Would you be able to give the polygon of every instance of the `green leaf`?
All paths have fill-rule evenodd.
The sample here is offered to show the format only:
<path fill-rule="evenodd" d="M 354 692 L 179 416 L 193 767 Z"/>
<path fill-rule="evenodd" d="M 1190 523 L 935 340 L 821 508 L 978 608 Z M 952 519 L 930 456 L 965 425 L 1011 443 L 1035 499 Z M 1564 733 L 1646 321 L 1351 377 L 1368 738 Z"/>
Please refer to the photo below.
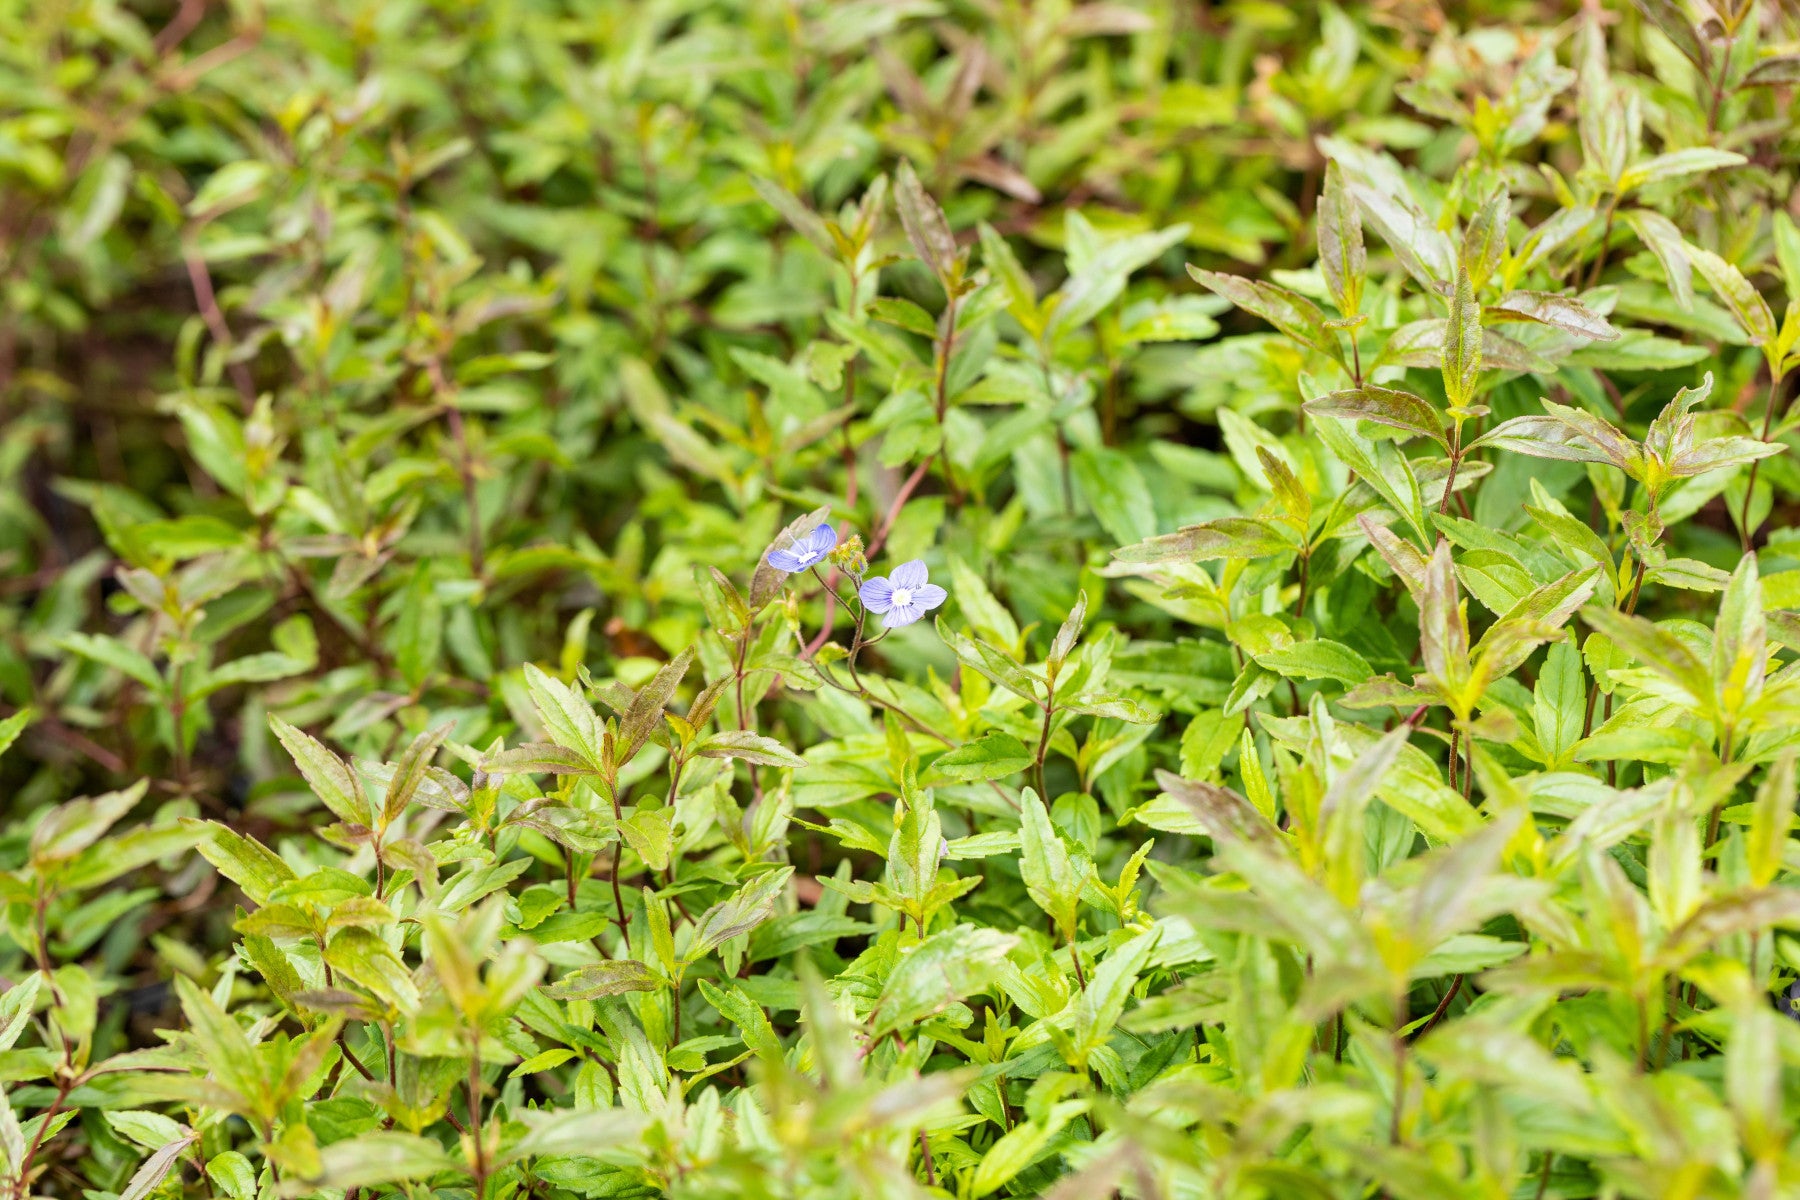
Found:
<path fill-rule="evenodd" d="M 653 870 L 667 870 L 674 843 L 673 832 L 675 810 L 671 808 L 640 808 L 629 817 L 619 822 L 617 827 L 626 844 Z"/>
<path fill-rule="evenodd" d="M 1472 290 L 1478 293 L 1497 269 L 1508 248 L 1507 239 L 1511 211 L 1509 198 L 1503 188 L 1497 190 L 1482 206 L 1466 228 L 1458 259 L 1460 268 L 1468 274 Z"/>
<path fill-rule="evenodd" d="M 1550 293 L 1522 291 L 1513 291 L 1486 309 L 1487 314 L 1499 320 L 1523 320 L 1553 327 L 1585 339 L 1604 341 L 1616 341 L 1621 334 L 1604 318 L 1573 298 Z"/>
<path fill-rule="evenodd" d="M 989 223 L 981 222 L 978 229 L 984 267 L 1000 282 L 1007 299 L 1007 311 L 1035 338 L 1042 333 L 1036 287 L 1006 240 Z"/>
<path fill-rule="evenodd" d="M 252 1200 L 256 1195 L 256 1175 L 248 1160 L 240 1153 L 229 1150 L 208 1158 L 206 1165 L 206 1175 L 212 1184 L 232 1200 Z"/>
<path fill-rule="evenodd" d="M 404 962 L 375 932 L 358 926 L 337 930 L 326 947 L 325 959 L 340 973 L 367 988 L 387 1004 L 404 1012 L 416 1011 L 419 1001 L 419 993 Z"/>
<path fill-rule="evenodd" d="M 695 653 L 690 648 L 658 670 L 655 676 L 637 693 L 620 721 L 620 739 L 624 744 L 624 750 L 617 758 L 622 763 L 633 758 L 661 722 L 663 711 L 690 667 Z"/>
<path fill-rule="evenodd" d="M 71 800 L 53 808 L 39 820 L 30 837 L 29 858 L 35 864 L 48 864 L 71 858 L 97 843 L 114 824 L 132 810 L 145 795 L 150 781 L 145 779 L 122 791 L 110 792 L 98 797 Z"/>
<path fill-rule="evenodd" d="M 683 961 L 690 964 L 696 962 L 730 938 L 747 933 L 770 917 L 776 900 L 793 874 L 793 868 L 784 866 L 760 875 L 725 900 L 709 908 L 696 922 L 692 941 Z"/>
<path fill-rule="evenodd" d="M 108 837 L 86 848 L 60 866 L 57 873 L 59 886 L 72 893 L 96 888 L 158 860 L 173 857 L 199 844 L 206 835 L 198 823 L 144 826 Z"/>
<path fill-rule="evenodd" d="M 1275 284 L 1196 268 L 1190 264 L 1187 269 L 1193 279 L 1238 307 L 1263 319 L 1297 342 L 1324 352 L 1333 352 L 1335 347 L 1326 331 L 1326 318 L 1318 308 L 1303 296 Z"/>
<path fill-rule="evenodd" d="M 868 305 L 868 315 L 875 320 L 927 338 L 935 338 L 937 334 L 937 323 L 932 317 L 915 303 L 899 297 L 877 297 Z"/>
<path fill-rule="evenodd" d="M 293 882 L 298 876 L 288 864 L 254 839 L 237 833 L 219 822 L 203 822 L 184 817 L 182 825 L 202 830 L 206 838 L 198 844 L 199 852 L 222 874 L 242 888 L 245 894 L 258 904 L 267 903 L 272 893 L 284 884 Z"/>
<path fill-rule="evenodd" d="M 591 1000 L 634 992 L 654 990 L 658 985 L 657 977 L 646 965 L 631 959 L 616 959 L 576 969 L 557 982 L 544 988 L 545 994 L 558 1001 Z"/>
<path fill-rule="evenodd" d="M 1748 160 L 1741 154 L 1712 147 L 1691 147 L 1667 152 L 1642 161 L 1626 169 L 1619 179 L 1619 190 L 1623 192 L 1667 180 L 1745 164 Z"/>
<path fill-rule="evenodd" d="M 960 253 L 942 209 L 924 190 L 909 161 L 902 159 L 895 175 L 894 199 L 903 228 L 915 252 L 947 289 L 960 272 Z"/>
<path fill-rule="evenodd" d="M 759 765 L 789 768 L 804 767 L 807 761 L 774 739 L 745 730 L 721 730 L 709 735 L 695 744 L 694 753 L 702 757 L 733 759 Z"/>
<path fill-rule="evenodd" d="M 390 642 L 401 677 L 415 690 L 422 689 L 428 678 L 438 669 L 444 624 L 443 606 L 430 573 L 422 562 L 415 570 L 404 594 L 404 604 L 390 634 Z"/>
<path fill-rule="evenodd" d="M 823 221 L 797 197 L 776 182 L 757 176 L 752 176 L 749 181 L 757 194 L 822 253 L 828 256 L 836 255 L 834 245 Z"/>
<path fill-rule="evenodd" d="M 946 1010 L 952 1003 L 986 988 L 996 980 L 1008 954 L 1019 938 L 992 928 L 963 924 L 934 934 L 917 945 L 901 951 L 901 957 L 886 980 L 877 1004 L 873 1029 L 877 1036 L 890 1030 L 907 1029 L 919 1021 Z"/>
<path fill-rule="evenodd" d="M 1800 55 L 1788 54 L 1766 58 L 1754 64 L 1741 81 L 1741 87 L 1770 86 L 1785 86 L 1800 82 Z"/>
<path fill-rule="evenodd" d="M 1459 423 L 1468 415 L 1475 399 L 1483 362 L 1482 311 L 1475 298 L 1473 281 L 1466 270 L 1459 266 L 1449 307 L 1449 321 L 1442 349 L 1442 375 L 1448 403 L 1448 414 Z"/>
<path fill-rule="evenodd" d="M 1320 267 L 1338 310 L 1346 318 L 1357 316 L 1366 273 L 1366 256 L 1359 213 L 1344 181 L 1342 171 L 1336 161 L 1328 161 L 1324 183 L 1317 210 L 1317 237 Z"/>
<path fill-rule="evenodd" d="M 241 1026 L 219 1006 L 215 1000 L 184 975 L 177 974 L 174 983 L 191 1035 L 197 1040 L 212 1079 L 249 1103 L 258 1104 L 267 1093 L 268 1086 L 255 1050 Z"/>
<path fill-rule="evenodd" d="M 1054 295 L 1047 337 L 1054 341 L 1066 332 L 1084 327 L 1108 307 L 1122 294 L 1130 274 L 1153 261 L 1186 238 L 1190 226 L 1178 225 L 1163 230 L 1129 235 L 1106 242 L 1098 251 L 1075 265 L 1073 255 L 1070 277 Z"/>
<path fill-rule="evenodd" d="M 154 694 L 160 694 L 163 686 L 161 676 L 148 656 L 107 635 L 101 634 L 70 633 L 56 641 L 59 648 L 117 670 L 144 686 Z"/>
<path fill-rule="evenodd" d="M 952 579 L 951 591 L 955 597 L 959 612 L 979 631 L 1005 646 L 1017 646 L 1019 639 L 1018 626 L 1009 611 L 995 598 L 982 577 L 959 556 L 951 555 L 949 560 Z"/>
<path fill-rule="evenodd" d="M 532 1158 L 566 1155 L 597 1157 L 601 1153 L 629 1148 L 640 1139 L 647 1118 L 644 1114 L 621 1109 L 575 1110 L 558 1111 L 524 1110 L 517 1115 L 526 1128 L 524 1135 L 509 1144 L 504 1143 L 496 1161 L 501 1164 Z"/>
<path fill-rule="evenodd" d="M 955 748 L 937 758 L 931 766 L 931 774 L 962 782 L 974 782 L 1005 777 L 1023 771 L 1033 763 L 1032 755 L 1018 738 L 1000 731 L 992 731 L 975 740 Z"/>
<path fill-rule="evenodd" d="M 1254 518 L 1226 517 L 1183 528 L 1174 533 L 1146 539 L 1114 551 L 1114 557 L 1121 562 L 1143 564 L 1166 562 L 1196 562 L 1223 559 L 1253 559 L 1297 552 L 1299 547 L 1292 533 L 1273 523 Z"/>
<path fill-rule="evenodd" d="M 1072 461 L 1075 478 L 1085 499 L 1103 528 L 1116 542 L 1130 544 L 1150 538 L 1156 529 L 1156 512 L 1150 490 L 1134 462 L 1119 451 L 1101 448 L 1077 452 Z"/>
<path fill-rule="evenodd" d="M 1110 951 L 1098 966 L 1076 1004 L 1075 1022 L 1083 1047 L 1090 1051 L 1103 1046 L 1115 1027 L 1160 935 L 1160 930 L 1152 929 L 1134 937 Z"/>
<path fill-rule="evenodd" d="M 993 682 L 1034 704 L 1038 702 L 1038 684 L 1019 662 L 1010 656 L 982 642 L 966 637 L 952 629 L 940 618 L 936 623 L 939 634 L 958 660 Z"/>
<path fill-rule="evenodd" d="M 1072 938 L 1081 891 L 1089 872 L 1077 863 L 1050 822 L 1048 811 L 1034 790 L 1026 788 L 1020 797 L 1021 835 L 1020 871 L 1032 901 L 1054 919 L 1065 939 Z"/>
<path fill-rule="evenodd" d="M 1328 679 L 1352 686 L 1369 678 L 1373 672 L 1366 660 L 1349 647 L 1328 639 L 1313 639 L 1254 656 L 1260 665 L 1285 677 L 1311 680 Z"/>
<path fill-rule="evenodd" d="M 1632 209 L 1624 212 L 1622 218 L 1638 237 L 1652 252 L 1663 269 L 1669 290 L 1681 311 L 1693 310 L 1692 265 L 1688 257 L 1688 246 L 1677 226 L 1659 213 L 1646 209 Z"/>
<path fill-rule="evenodd" d="M 1088 607 L 1086 591 L 1079 591 L 1074 605 L 1059 628 L 1046 655 L 1047 672 L 1053 680 L 1074 650 L 1080 637 L 1086 618 Z"/>
<path fill-rule="evenodd" d="M 1072 1103 L 1054 1106 L 1049 1121 L 1031 1120 L 1021 1121 L 994 1142 L 981 1157 L 975 1168 L 970 1185 L 970 1195 L 978 1199 L 993 1193 L 1009 1183 L 1048 1152 L 1051 1143 L 1079 1106 Z"/>
<path fill-rule="evenodd" d="M 346 1190 L 405 1181 L 425 1180 L 443 1172 L 460 1171 L 461 1162 L 447 1153 L 437 1142 L 425 1137 L 393 1131 L 373 1131 L 335 1142 L 320 1149 L 321 1172 L 317 1182 L 320 1186 Z"/>
<path fill-rule="evenodd" d="M 31 974 L 26 976 L 0 996 L 0 1053 L 12 1049 L 33 1013 L 34 1007 L 43 979 L 43 975 Z"/>
<path fill-rule="evenodd" d="M 1584 713 L 1585 687 L 1579 652 L 1572 641 L 1564 641 L 1551 646 L 1537 680 L 1533 695 L 1533 715 L 1537 742 L 1552 767 L 1565 761 L 1581 736 Z"/>
<path fill-rule="evenodd" d="M 120 1193 L 119 1200 L 142 1200 L 158 1187 L 177 1165 L 182 1154 L 199 1139 L 201 1135 L 191 1130 L 184 1130 L 145 1159 Z"/>
<path fill-rule="evenodd" d="M 258 198 L 274 173 L 272 166 L 263 160 L 245 158 L 227 163 L 208 177 L 186 206 L 190 215 L 204 214 L 215 215 L 251 202 Z"/>
<path fill-rule="evenodd" d="M 379 824 L 383 828 L 397 820 L 411 803 L 427 776 L 432 760 L 450 731 L 451 725 L 447 723 L 434 729 L 423 732 L 415 737 L 396 765 L 384 796 L 379 816 Z"/>
<path fill-rule="evenodd" d="M 555 744 L 576 753 L 584 765 L 597 770 L 603 765 L 603 731 L 598 717 L 589 703 L 575 690 L 531 664 L 525 664 L 524 673 L 528 694 L 546 733 Z"/>
<path fill-rule="evenodd" d="M 1425 400 L 1409 392 L 1368 385 L 1361 388 L 1334 392 L 1303 404 L 1306 411 L 1314 414 L 1369 421 L 1404 431 L 1412 435 L 1427 437 L 1448 448 L 1441 417 Z"/>
<path fill-rule="evenodd" d="M 11 716 L 0 722 L 0 755 L 5 752 L 36 717 L 35 710 L 25 706 Z"/>
<path fill-rule="evenodd" d="M 375 824 L 360 782 L 345 762 L 307 734 L 277 717 L 271 716 L 268 723 L 317 796 L 334 815 L 347 824 L 370 826 Z"/>
<path fill-rule="evenodd" d="M 1318 437 L 1338 460 L 1353 471 L 1401 518 L 1411 526 L 1421 542 L 1430 541 L 1420 486 L 1408 459 L 1389 441 L 1372 441 L 1357 434 L 1349 422 L 1329 417 L 1319 417 L 1313 427 Z"/>
<path fill-rule="evenodd" d="M 762 1007 L 754 1002 L 737 986 L 718 986 L 702 978 L 696 983 L 701 994 L 715 1010 L 738 1027 L 745 1046 L 766 1060 L 780 1062 L 785 1052 L 782 1044 Z"/>
<path fill-rule="evenodd" d="M 1119 338 L 1128 345 L 1209 340 L 1220 331 L 1213 314 L 1214 299 L 1198 296 L 1175 296 L 1158 301 L 1140 301 L 1128 305 L 1120 315 Z"/>
<path fill-rule="evenodd" d="M 1766 301 L 1736 266 L 1709 250 L 1689 245 L 1686 251 L 1693 268 L 1730 311 L 1754 345 L 1768 346 L 1774 343 L 1777 332 L 1774 317 Z"/>
<path fill-rule="evenodd" d="M 1762 696 L 1767 670 L 1766 623 L 1764 618 L 1762 589 L 1755 554 L 1744 554 L 1726 587 L 1714 632 L 1711 674 L 1718 692 L 1719 709 L 1730 718 Z"/>

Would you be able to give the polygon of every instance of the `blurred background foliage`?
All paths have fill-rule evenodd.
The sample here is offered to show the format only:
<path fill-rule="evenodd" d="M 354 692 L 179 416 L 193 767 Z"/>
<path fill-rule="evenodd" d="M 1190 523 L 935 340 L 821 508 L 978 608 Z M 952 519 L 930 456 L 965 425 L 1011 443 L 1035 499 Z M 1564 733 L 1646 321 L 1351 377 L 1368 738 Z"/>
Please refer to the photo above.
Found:
<path fill-rule="evenodd" d="M 147 816 L 217 818 L 307 862 L 335 861 L 311 833 L 317 807 L 269 730 L 273 714 L 364 761 L 390 761 L 428 727 L 467 747 L 516 742 L 540 728 L 523 666 L 635 688 L 696 642 L 709 679 L 731 670 L 705 569 L 745 582 L 780 529 L 820 505 L 892 560 L 926 557 L 966 626 L 1018 653 L 1042 646 L 1085 592 L 1092 636 L 1114 631 L 1112 675 L 1163 720 L 1052 760 L 1047 795 L 1098 794 L 1108 813 L 1096 859 L 1114 879 L 1136 840 L 1112 824 L 1157 794 L 1156 767 L 1245 782 L 1218 714 L 1244 685 L 1244 643 L 1192 588 L 1114 565 L 1114 548 L 1265 504 L 1272 488 L 1257 447 L 1305 461 L 1324 358 L 1191 281 L 1183 265 L 1272 281 L 1326 302 L 1316 232 L 1331 158 L 1404 165 L 1402 213 L 1425 213 L 1419 247 L 1475 221 L 1494 187 L 1510 191 L 1519 269 L 1586 293 L 1625 334 L 1490 380 L 1495 419 L 1531 412 L 1546 391 L 1641 430 L 1679 387 L 1713 376 L 1713 407 L 1757 420 L 1775 406 L 1780 358 L 1667 239 L 1717 253 L 1783 309 L 1800 284 L 1794 215 L 1798 16 L 1788 5 L 1395 0 L 1349 5 L 1172 0 L 0 0 L 0 708 L 34 713 L 1 769 L 11 866 L 51 805 L 148 780 Z M 99 1041 L 121 1051 L 173 1020 L 172 974 L 211 979 L 234 936 L 218 877 L 199 859 L 172 859 L 99 907 L 59 909 L 60 958 L 87 961 L 132 1002 L 106 1006 Z M 1707 588 L 1651 578 L 1644 611 L 1710 620 L 1720 582 L 1754 543 L 1765 577 L 1800 566 L 1793 530 L 1800 474 L 1784 455 L 1667 511 L 1669 548 Z M 1495 461 L 1465 513 L 1479 527 L 1517 533 L 1533 483 L 1622 545 L 1624 498 L 1578 464 L 1515 456 Z M 1381 671 L 1406 668 L 1417 614 L 1342 555 L 1340 591 L 1308 621 Z M 760 727 L 801 752 L 855 725 L 838 708 L 763 680 Z M 1371 302 L 1386 330 L 1413 316 L 1405 238 L 1371 239 Z M 903 163 L 942 207 L 956 241 L 923 262 L 895 207 Z M 957 674 L 953 653 L 922 625 L 871 653 L 920 684 Z M 821 875 L 852 854 L 811 826 L 790 831 L 787 856 Z M 1387 361 L 1440 403 L 1436 349 Z M 832 610 L 811 596 L 784 610 L 810 636 Z M 1257 711 L 1301 715 L 1297 671 Z M 961 313 L 953 282 L 974 263 L 988 283 Z"/>

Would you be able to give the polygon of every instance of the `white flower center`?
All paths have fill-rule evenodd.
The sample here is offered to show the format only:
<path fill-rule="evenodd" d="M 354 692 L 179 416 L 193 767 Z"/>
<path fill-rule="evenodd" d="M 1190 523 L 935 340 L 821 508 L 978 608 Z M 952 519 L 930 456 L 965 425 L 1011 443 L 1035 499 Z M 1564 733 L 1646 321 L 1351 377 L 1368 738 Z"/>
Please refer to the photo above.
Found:
<path fill-rule="evenodd" d="M 910 605 L 912 601 L 912 590 L 907 588 L 896 588 L 892 594 L 892 604 L 896 607 L 904 607 Z"/>

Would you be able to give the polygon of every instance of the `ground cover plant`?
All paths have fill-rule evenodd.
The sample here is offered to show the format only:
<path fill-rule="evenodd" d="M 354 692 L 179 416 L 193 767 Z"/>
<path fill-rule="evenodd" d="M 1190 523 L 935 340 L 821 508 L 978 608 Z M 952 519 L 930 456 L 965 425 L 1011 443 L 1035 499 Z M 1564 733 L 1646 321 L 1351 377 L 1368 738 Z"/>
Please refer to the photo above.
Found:
<path fill-rule="evenodd" d="M 517 1197 L 1776 1197 L 1800 1195 L 1800 853 L 1791 836 L 1800 749 L 1800 475 L 1792 379 L 1800 365 L 1800 12 L 1772 0 L 1317 4 L 1147 0 L 0 0 L 0 1186 L 6 1197 Z"/>

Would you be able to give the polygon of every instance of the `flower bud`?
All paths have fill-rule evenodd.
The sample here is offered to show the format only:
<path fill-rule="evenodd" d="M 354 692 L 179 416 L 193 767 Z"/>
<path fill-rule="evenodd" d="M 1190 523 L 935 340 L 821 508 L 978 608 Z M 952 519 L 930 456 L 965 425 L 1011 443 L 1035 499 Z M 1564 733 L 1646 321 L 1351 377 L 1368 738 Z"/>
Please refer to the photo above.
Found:
<path fill-rule="evenodd" d="M 829 557 L 833 564 L 851 576 L 860 578 L 867 570 L 867 562 L 862 541 L 859 536 L 853 534 L 846 538 L 833 549 Z"/>

